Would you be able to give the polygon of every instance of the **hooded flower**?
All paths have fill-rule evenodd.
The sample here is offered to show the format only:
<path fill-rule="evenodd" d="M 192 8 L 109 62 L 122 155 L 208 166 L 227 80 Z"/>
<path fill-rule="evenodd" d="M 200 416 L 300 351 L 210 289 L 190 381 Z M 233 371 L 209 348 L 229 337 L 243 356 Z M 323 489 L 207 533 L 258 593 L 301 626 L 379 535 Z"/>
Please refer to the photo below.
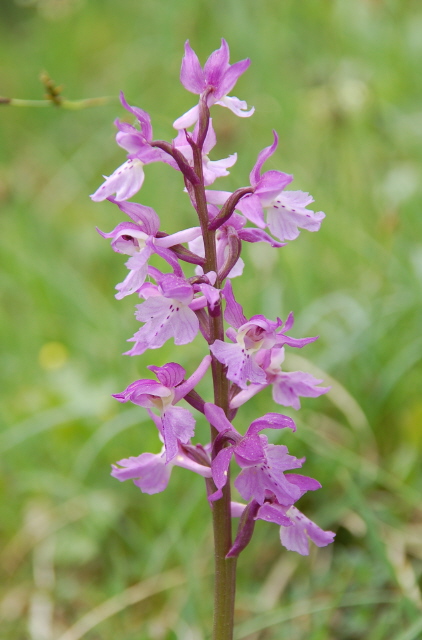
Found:
<path fill-rule="evenodd" d="M 229 61 L 229 48 L 226 41 L 222 39 L 220 48 L 211 54 L 202 69 L 196 54 L 190 46 L 189 41 L 185 42 L 185 54 L 182 62 L 180 78 L 183 86 L 192 93 L 200 95 L 206 94 L 208 107 L 217 104 L 229 108 L 232 112 L 241 117 L 249 117 L 254 113 L 254 107 L 248 111 L 246 102 L 228 95 L 236 83 L 238 79 L 250 65 L 250 59 L 245 59 L 230 66 Z M 199 107 L 195 106 L 175 121 L 173 126 L 177 129 L 185 129 L 197 122 L 199 115 Z"/>
<path fill-rule="evenodd" d="M 145 302 L 136 306 L 136 318 L 141 322 L 145 323 L 129 341 L 135 342 L 134 347 L 126 355 L 140 355 L 148 349 L 155 349 L 160 347 L 172 336 L 176 345 L 186 344 L 193 341 L 199 330 L 199 322 L 195 312 L 188 306 L 193 302 L 194 288 L 188 281 L 172 274 L 161 277 L 159 285 L 155 287 L 146 283 L 139 293 L 147 298 Z"/>
<path fill-rule="evenodd" d="M 227 281 L 223 291 L 226 301 L 225 318 L 232 327 L 226 332 L 228 337 L 232 340 L 233 344 L 227 343 L 217 339 L 210 347 L 211 352 L 220 362 L 228 367 L 227 377 L 241 388 L 246 390 L 248 381 L 266 386 L 267 376 L 257 360 L 258 353 L 262 350 L 268 350 L 275 346 L 281 347 L 286 344 L 291 346 L 300 348 L 311 342 L 315 341 L 317 337 L 297 339 L 285 335 L 294 325 L 293 313 L 289 315 L 284 324 L 279 318 L 274 322 L 261 315 L 254 316 L 248 321 L 243 314 L 242 306 L 235 301 L 230 282 Z"/>
<path fill-rule="evenodd" d="M 128 342 L 135 342 L 134 347 L 124 355 L 140 355 L 148 349 L 155 349 L 160 347 L 173 336 L 176 345 L 186 344 L 193 341 L 199 330 L 199 321 L 195 312 L 207 306 L 212 310 L 220 301 L 220 291 L 213 286 L 216 278 L 215 272 L 208 272 L 203 278 L 203 282 L 192 284 L 184 278 L 171 274 L 164 275 L 156 269 L 149 267 L 148 273 L 153 273 L 158 282 L 158 286 L 147 282 L 139 289 L 139 295 L 145 298 L 146 302 L 136 306 L 135 316 L 140 321 L 145 323 Z M 196 293 L 201 293 L 198 297 L 193 298 Z"/>
<path fill-rule="evenodd" d="M 296 428 L 292 419 L 281 414 L 269 413 L 251 423 L 244 436 L 240 435 L 227 419 L 223 410 L 212 403 L 205 403 L 204 409 L 207 420 L 220 432 L 214 443 L 214 447 L 220 446 L 227 441 L 231 443 L 228 447 L 220 449 L 212 462 L 212 475 L 217 491 L 208 498 L 214 500 L 221 498 L 222 490 L 227 481 L 229 464 L 233 455 L 242 470 L 234 483 L 242 497 L 246 500 L 253 498 L 260 504 L 264 503 L 268 491 L 274 493 L 281 504 L 290 505 L 296 501 L 307 490 L 320 487 L 316 480 L 304 476 L 288 474 L 284 475 L 284 471 L 302 467 L 303 461 L 289 455 L 286 446 L 269 444 L 266 436 L 257 434 L 264 429 Z"/>
<path fill-rule="evenodd" d="M 285 191 L 285 187 L 293 180 L 293 176 L 279 171 L 271 170 L 261 175 L 261 169 L 264 163 L 276 150 L 278 142 L 278 136 L 274 130 L 274 143 L 260 152 L 256 163 L 250 174 L 250 182 L 255 192 L 242 198 L 238 204 L 238 209 L 250 220 L 260 227 L 266 226 L 264 220 L 264 210 L 267 211 L 267 224 L 272 234 L 282 241 L 293 240 L 298 237 L 301 228 L 311 231 L 318 231 L 325 216 L 323 212 L 314 212 L 305 208 L 314 200 L 309 194 L 301 191 Z"/>
<path fill-rule="evenodd" d="M 280 525 L 280 537 L 282 545 L 289 550 L 297 552 L 302 555 L 309 555 L 309 539 L 320 548 L 333 542 L 335 535 L 332 531 L 324 531 L 292 505 L 287 507 L 274 501 L 269 502 L 265 502 L 259 509 L 255 519 L 260 519 Z"/>
<path fill-rule="evenodd" d="M 128 105 L 122 92 L 120 98 L 123 107 L 136 117 L 140 126 L 140 130 L 128 123 L 116 120 L 115 123 L 119 131 L 116 136 L 116 142 L 128 152 L 128 160 L 114 171 L 109 177 L 105 177 L 105 181 L 90 198 L 95 201 L 101 201 L 115 194 L 117 201 L 127 200 L 140 190 L 144 181 L 144 165 L 159 161 L 166 162 L 174 166 L 172 159 L 161 150 L 151 146 L 152 138 L 152 129 L 150 117 L 148 113 L 139 108 Z"/>
<path fill-rule="evenodd" d="M 300 410 L 300 396 L 305 397 L 318 397 L 329 391 L 331 387 L 317 387 L 324 380 L 314 378 L 312 375 L 302 371 L 288 372 L 282 371 L 281 366 L 285 356 L 284 348 L 275 348 L 268 351 L 261 351 L 256 358 L 257 362 L 265 372 L 267 377 L 266 383 L 260 384 L 251 384 L 237 394 L 230 403 L 230 408 L 234 409 L 239 407 L 260 391 L 270 385 L 272 385 L 272 390 L 273 400 L 278 404 L 285 406 L 290 406 L 297 410 Z"/>
<path fill-rule="evenodd" d="M 201 230 L 198 226 L 163 237 L 157 237 L 159 229 L 159 218 L 155 211 L 150 207 L 130 202 L 119 202 L 113 199 L 109 198 L 114 203 L 134 221 L 132 222 L 119 223 L 109 234 L 98 230 L 103 237 L 112 239 L 111 245 L 114 251 L 131 256 L 126 263 L 129 273 L 123 282 L 118 284 L 116 298 L 120 299 L 139 290 L 144 283 L 147 275 L 148 261 L 152 254 L 156 253 L 170 264 L 176 272 L 181 273 L 176 256 L 169 248 L 180 243 L 187 242 L 201 235 Z"/>
<path fill-rule="evenodd" d="M 138 380 L 130 385 L 121 393 L 112 395 L 121 402 L 130 402 L 148 409 L 157 409 L 162 420 L 160 426 L 166 450 L 166 462 L 170 461 L 177 455 L 178 443 L 188 443 L 194 432 L 195 420 L 189 410 L 174 406 L 188 394 L 205 374 L 211 362 L 211 356 L 206 356 L 202 361 L 197 369 L 188 380 L 184 381 L 186 371 L 178 363 L 170 363 L 160 367 L 152 365 L 147 367 L 155 373 L 159 381 L 144 379 Z"/>
<path fill-rule="evenodd" d="M 206 478 L 211 478 L 211 471 L 210 467 L 201 464 L 193 460 L 187 455 L 184 447 L 178 444 L 175 456 L 167 463 L 165 446 L 159 454 L 144 453 L 139 456 L 120 460 L 112 468 L 111 475 L 120 481 L 124 481 L 128 479 L 133 479 L 135 485 L 139 487 L 143 493 L 152 494 L 161 492 L 167 487 L 173 466 L 178 466 L 188 469 Z"/>

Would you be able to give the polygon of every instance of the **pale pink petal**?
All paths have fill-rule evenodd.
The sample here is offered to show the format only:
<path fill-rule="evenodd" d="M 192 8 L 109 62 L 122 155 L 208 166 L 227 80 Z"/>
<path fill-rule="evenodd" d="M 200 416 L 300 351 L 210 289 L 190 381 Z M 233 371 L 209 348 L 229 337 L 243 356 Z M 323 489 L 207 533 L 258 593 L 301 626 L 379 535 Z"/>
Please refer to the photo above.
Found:
<path fill-rule="evenodd" d="M 186 344 L 192 341 L 199 331 L 199 320 L 192 310 L 176 301 L 159 296 L 150 298 L 145 302 L 137 306 L 136 318 L 146 324 L 129 340 L 135 342 L 135 346 L 126 355 L 139 355 L 149 348 L 154 349 L 161 347 L 172 336 L 176 345 Z"/>
<path fill-rule="evenodd" d="M 232 278 L 241 276 L 243 273 L 243 271 L 245 264 L 242 258 L 239 258 L 233 267 L 230 271 L 227 276 L 228 279 L 232 279 Z"/>
<path fill-rule="evenodd" d="M 118 201 L 126 200 L 134 195 L 142 186 L 144 179 L 143 163 L 136 159 L 133 160 L 129 159 L 114 172 L 113 174 L 106 178 L 104 183 L 99 187 L 95 193 L 90 196 L 93 201 L 102 201 L 115 194 Z"/>
<path fill-rule="evenodd" d="M 293 523 L 293 527 L 285 528 L 281 526 L 280 535 L 281 543 L 289 550 L 295 551 L 302 555 L 309 555 L 309 538 L 319 547 L 326 546 L 334 541 L 335 534 L 330 531 L 324 531 L 300 512 L 300 511 L 293 506 L 288 509 L 287 514 Z"/>
<path fill-rule="evenodd" d="M 186 129 L 192 125 L 195 124 L 199 117 L 199 109 L 198 105 L 196 105 L 184 114 L 174 121 L 173 126 L 176 129 Z"/>
<path fill-rule="evenodd" d="M 224 191 L 210 190 L 206 190 L 206 199 L 209 204 L 216 205 L 223 205 L 232 194 L 231 192 Z"/>
<path fill-rule="evenodd" d="M 231 516 L 234 517 L 241 517 L 247 505 L 243 503 L 235 502 L 232 501 L 230 504 L 231 510 Z"/>
<path fill-rule="evenodd" d="M 260 384 L 266 384 L 266 374 L 258 365 L 255 361 L 254 355 L 250 353 L 241 345 L 237 343 L 233 344 L 226 343 L 217 339 L 210 347 L 211 352 L 220 362 L 228 367 L 227 378 L 243 389 L 247 387 L 247 381 Z"/>
<path fill-rule="evenodd" d="M 313 200 L 307 193 L 299 191 L 283 191 L 276 196 L 270 208 L 268 209 L 267 220 L 268 225 L 272 233 L 281 240 L 292 240 L 298 237 L 300 232 L 299 229 L 306 229 L 309 231 L 318 231 L 325 216 L 323 212 L 314 212 L 305 208 L 307 204 Z"/>
<path fill-rule="evenodd" d="M 174 458 L 178 452 L 178 442 L 187 443 L 194 436 L 195 425 L 196 421 L 190 411 L 181 407 L 177 407 L 170 405 L 165 410 L 162 416 L 163 434 L 166 451 L 166 461 L 168 462 Z"/>
<path fill-rule="evenodd" d="M 329 391 L 331 387 L 318 387 L 317 385 L 323 382 L 323 380 L 314 378 L 311 374 L 298 371 L 299 372 L 281 372 L 277 374 L 273 384 L 273 398 L 275 402 L 284 406 L 291 406 L 296 409 L 300 409 L 300 403 L 299 396 L 308 397 L 317 397 Z"/>
<path fill-rule="evenodd" d="M 164 248 L 168 248 L 180 243 L 190 242 L 196 239 L 201 237 L 201 227 L 194 227 L 192 228 L 186 229 L 164 237 L 155 239 L 155 244 L 159 246 Z"/>
<path fill-rule="evenodd" d="M 149 247 L 145 247 L 143 250 L 137 253 L 126 262 L 126 266 L 130 271 L 124 281 L 116 286 L 118 293 L 115 295 L 116 299 L 120 299 L 139 290 L 144 283 L 147 276 L 148 261 L 153 252 Z"/>
<path fill-rule="evenodd" d="M 230 409 L 237 409 L 245 403 L 251 398 L 269 385 L 269 383 L 265 384 L 252 384 L 248 385 L 246 389 L 242 390 L 231 400 L 230 405 Z"/>
<path fill-rule="evenodd" d="M 243 215 L 257 226 L 261 228 L 265 228 L 266 224 L 264 220 L 263 209 L 261 202 L 258 196 L 254 194 L 243 196 L 236 206 L 237 209 L 241 211 Z"/>
<path fill-rule="evenodd" d="M 217 101 L 216 104 L 219 104 L 221 106 L 226 107 L 230 110 L 236 115 L 240 117 L 249 117 L 253 115 L 255 108 L 253 107 L 249 110 L 246 102 L 235 97 L 231 97 L 226 95 Z"/>
<path fill-rule="evenodd" d="M 113 464 L 111 475 L 121 481 L 128 479 L 133 479 L 135 485 L 139 487 L 143 493 L 154 494 L 162 491 L 167 487 L 171 472 L 171 467 L 166 465 L 162 454 L 143 453 L 139 456 L 121 460 L 117 463 L 123 467 L 123 470 Z"/>

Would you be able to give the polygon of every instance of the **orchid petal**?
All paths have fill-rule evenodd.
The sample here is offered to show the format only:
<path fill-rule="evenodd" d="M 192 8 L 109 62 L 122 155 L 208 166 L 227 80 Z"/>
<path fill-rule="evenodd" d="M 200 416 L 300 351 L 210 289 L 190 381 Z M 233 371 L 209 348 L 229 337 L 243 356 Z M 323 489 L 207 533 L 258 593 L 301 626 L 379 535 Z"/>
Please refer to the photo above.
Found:
<path fill-rule="evenodd" d="M 237 435 L 237 432 L 227 418 L 225 414 L 223 409 L 219 407 L 212 403 L 205 403 L 204 408 L 205 415 L 209 423 L 217 429 L 220 433 L 227 430 L 235 432 Z"/>
<path fill-rule="evenodd" d="M 233 447 L 230 446 L 219 451 L 219 452 L 212 462 L 212 476 L 215 484 L 218 490 L 220 490 L 224 487 L 227 482 L 228 474 L 228 470 L 233 452 Z M 211 496 L 208 497 L 211 499 Z"/>
<path fill-rule="evenodd" d="M 330 531 L 324 531 L 300 512 L 300 511 L 293 506 L 286 512 L 293 523 L 293 527 L 286 528 L 282 527 L 280 531 L 280 535 L 281 543 L 289 550 L 295 551 L 302 555 L 309 555 L 309 546 L 308 537 L 318 546 L 321 547 L 326 546 L 334 541 L 335 534 Z"/>
<path fill-rule="evenodd" d="M 186 373 L 185 369 L 177 363 L 172 362 L 160 367 L 153 365 L 146 366 L 149 370 L 153 371 L 162 385 L 168 388 L 172 388 L 180 384 L 183 380 Z"/>
<path fill-rule="evenodd" d="M 187 40 L 185 44 L 185 54 L 182 60 L 180 79 L 183 86 L 189 91 L 195 94 L 201 94 L 205 87 L 205 77 L 197 56 L 190 45 L 189 40 Z"/>
<path fill-rule="evenodd" d="M 241 100 L 236 97 L 227 95 L 217 100 L 216 104 L 227 108 L 239 117 L 249 117 L 253 115 L 255 108 L 251 106 L 251 109 L 247 110 L 248 108 L 246 101 Z"/>
<path fill-rule="evenodd" d="M 121 481 L 128 479 L 133 479 L 135 485 L 139 487 L 143 493 L 154 494 L 162 491 L 167 487 L 171 472 L 171 467 L 166 467 L 162 454 L 143 453 L 139 456 L 121 460 L 117 463 L 123 467 L 123 470 L 113 465 L 111 475 Z"/>
<path fill-rule="evenodd" d="M 174 403 L 176 403 L 182 398 L 188 394 L 198 383 L 203 377 L 207 371 L 211 363 L 212 359 L 210 355 L 206 355 L 203 359 L 196 370 L 185 382 L 181 382 L 174 391 L 175 392 Z"/>
<path fill-rule="evenodd" d="M 264 220 L 264 216 L 263 209 L 260 199 L 256 194 L 250 194 L 243 197 L 238 203 L 236 207 L 245 217 L 257 226 L 261 228 L 265 228 L 266 224 Z"/>
<path fill-rule="evenodd" d="M 263 430 L 268 428 L 273 429 L 278 429 L 289 428 L 296 432 L 296 426 L 293 420 L 289 417 L 281 414 L 275 413 L 268 413 L 263 416 L 253 421 L 247 431 L 245 436 L 251 436 L 256 434 Z"/>
<path fill-rule="evenodd" d="M 272 504 L 265 502 L 259 509 L 257 514 L 256 519 L 260 519 L 265 521 L 272 522 L 285 527 L 293 526 L 293 523 L 286 514 L 286 508 L 276 503 Z"/>
<path fill-rule="evenodd" d="M 274 139 L 272 144 L 264 149 L 258 153 L 258 157 L 254 167 L 250 173 L 249 178 L 253 187 L 256 187 L 261 177 L 261 173 L 262 165 L 272 156 L 274 152 L 277 148 L 278 142 L 278 137 L 277 133 L 273 128 L 273 133 Z"/>
<path fill-rule="evenodd" d="M 178 442 L 187 443 L 193 437 L 196 421 L 190 411 L 181 407 L 177 407 L 170 405 L 165 410 L 162 416 L 163 434 L 166 451 L 166 461 L 168 462 L 174 458 L 178 452 Z"/>
<path fill-rule="evenodd" d="M 232 287 L 230 280 L 227 280 L 224 287 L 222 291 L 224 297 L 226 301 L 226 306 L 224 314 L 224 318 L 233 328 L 238 329 L 247 322 L 247 320 L 243 313 L 242 306 L 235 300 Z"/>
<path fill-rule="evenodd" d="M 143 163 L 139 160 L 133 159 L 129 159 L 112 174 L 106 178 L 104 183 L 99 187 L 95 193 L 90 196 L 92 200 L 97 202 L 102 201 L 116 193 L 116 200 L 126 200 L 134 195 L 141 188 L 144 181 L 144 176 Z"/>
<path fill-rule="evenodd" d="M 199 109 L 198 105 L 196 105 L 174 121 L 173 126 L 176 129 L 186 129 L 192 125 L 198 120 L 199 116 Z"/>

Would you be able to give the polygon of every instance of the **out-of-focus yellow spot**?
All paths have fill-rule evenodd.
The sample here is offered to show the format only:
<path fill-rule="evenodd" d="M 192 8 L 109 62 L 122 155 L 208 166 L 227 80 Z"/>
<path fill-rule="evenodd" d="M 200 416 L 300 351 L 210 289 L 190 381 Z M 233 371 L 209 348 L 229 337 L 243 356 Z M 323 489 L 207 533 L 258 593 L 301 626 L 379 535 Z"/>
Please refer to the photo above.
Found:
<path fill-rule="evenodd" d="M 66 363 L 69 356 L 67 348 L 61 342 L 48 342 L 42 346 L 39 352 L 38 358 L 41 368 L 45 370 L 56 370 L 62 368 Z"/>

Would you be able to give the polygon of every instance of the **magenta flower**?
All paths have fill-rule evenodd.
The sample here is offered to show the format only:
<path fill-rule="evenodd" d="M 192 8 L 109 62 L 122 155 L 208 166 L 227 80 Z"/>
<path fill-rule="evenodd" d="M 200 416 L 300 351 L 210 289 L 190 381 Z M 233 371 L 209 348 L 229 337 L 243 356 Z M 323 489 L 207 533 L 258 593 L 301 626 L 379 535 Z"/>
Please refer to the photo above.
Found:
<path fill-rule="evenodd" d="M 261 168 L 265 161 L 274 153 L 278 143 L 278 136 L 274 130 L 274 143 L 260 152 L 256 163 L 250 174 L 250 181 L 255 193 L 244 196 L 239 202 L 237 208 L 250 220 L 259 227 L 265 227 L 264 216 L 264 210 L 267 210 L 267 224 L 271 232 L 282 241 L 293 240 L 298 237 L 301 228 L 311 231 L 318 231 L 325 216 L 323 212 L 314 212 L 305 208 L 314 200 L 309 194 L 301 191 L 284 191 L 285 187 L 293 180 L 293 176 L 274 170 L 268 171 L 261 175 Z"/>
<path fill-rule="evenodd" d="M 265 502 L 259 509 L 255 519 L 260 519 L 280 525 L 280 537 L 282 545 L 289 550 L 297 552 L 302 555 L 309 555 L 309 539 L 313 541 L 318 547 L 326 546 L 334 541 L 335 533 L 323 530 L 299 511 L 295 506 L 284 506 L 275 502 Z"/>
<path fill-rule="evenodd" d="M 194 434 L 195 420 L 189 410 L 174 406 L 188 394 L 205 374 L 211 362 L 211 356 L 205 356 L 197 370 L 184 382 L 185 369 L 176 363 L 170 363 L 160 367 L 152 365 L 147 367 L 156 374 L 159 382 L 147 379 L 142 379 L 132 383 L 121 393 L 112 395 L 121 402 L 130 402 L 148 409 L 154 409 L 158 410 L 162 423 L 162 435 L 165 446 L 167 463 L 177 455 L 178 442 L 186 444 Z"/>
<path fill-rule="evenodd" d="M 225 441 L 231 442 L 229 447 L 220 449 L 212 462 L 212 475 L 217 491 L 208 498 L 212 501 L 219 499 L 222 494 L 222 488 L 226 484 L 231 456 L 235 456 L 236 461 L 242 470 L 234 483 L 240 494 L 246 500 L 255 499 L 259 504 L 263 504 L 268 492 L 274 493 L 280 503 L 286 505 L 292 505 L 305 491 L 320 487 L 316 480 L 302 476 L 289 474 L 285 476 L 284 471 L 302 467 L 303 461 L 289 455 L 286 446 L 269 444 L 266 436 L 257 434 L 265 428 L 280 429 L 288 427 L 295 431 L 296 427 L 293 420 L 287 416 L 274 413 L 269 413 L 251 423 L 244 436 L 241 436 L 228 420 L 223 410 L 212 403 L 205 403 L 204 409 L 207 420 L 219 431 L 215 444 L 221 445 Z"/>
<path fill-rule="evenodd" d="M 275 348 L 268 351 L 261 351 L 256 357 L 257 362 L 265 372 L 267 377 L 266 383 L 262 384 L 251 384 L 245 389 L 241 391 L 234 397 L 230 403 L 230 409 L 238 408 L 263 389 L 271 384 L 273 400 L 278 404 L 285 406 L 290 406 L 297 410 L 300 410 L 300 396 L 305 397 L 318 397 L 328 392 L 331 387 L 317 387 L 324 380 L 314 378 L 312 375 L 301 371 L 291 372 L 286 372 L 282 371 L 281 366 L 285 356 L 284 348 Z"/>
<path fill-rule="evenodd" d="M 193 341 L 199 330 L 199 321 L 194 311 L 190 308 L 194 295 L 194 288 L 188 281 L 180 277 L 170 274 L 162 277 L 157 287 L 147 284 L 143 290 L 141 286 L 140 295 L 145 295 L 148 299 L 143 303 L 136 306 L 136 318 L 141 322 L 146 323 L 134 335 L 129 341 L 135 342 L 134 347 L 125 354 L 129 355 L 140 355 L 148 349 L 155 349 L 160 347 L 172 336 L 176 345 L 186 344 Z"/>
<path fill-rule="evenodd" d="M 134 484 L 140 488 L 143 493 L 152 494 L 161 492 L 167 487 L 173 466 L 178 466 L 188 469 L 206 478 L 211 478 L 211 468 L 201 464 L 191 459 L 186 453 L 182 446 L 178 443 L 176 455 L 168 462 L 166 460 L 166 451 L 164 446 L 160 454 L 144 453 L 139 456 L 120 460 L 116 464 L 123 468 L 112 465 L 111 475 L 120 481 L 124 481 L 128 479 L 133 479 Z"/>
<path fill-rule="evenodd" d="M 127 200 L 140 190 L 144 181 L 144 165 L 159 161 L 168 163 L 176 168 L 175 164 L 169 156 L 161 150 L 151 146 L 152 138 L 152 129 L 150 117 L 148 113 L 139 108 L 128 105 L 121 91 L 120 98 L 123 107 L 137 118 L 140 128 L 138 129 L 128 123 L 116 120 L 115 124 L 119 130 L 116 136 L 117 143 L 128 152 L 128 160 L 114 171 L 109 177 L 105 177 L 105 181 L 90 198 L 95 201 L 102 201 L 115 194 L 117 201 Z"/>
<path fill-rule="evenodd" d="M 262 350 L 268 350 L 275 346 L 281 347 L 286 344 L 291 346 L 300 348 L 311 342 L 315 341 L 317 337 L 297 339 L 285 335 L 293 326 L 294 321 L 293 314 L 289 315 L 284 324 L 279 318 L 274 322 L 261 315 L 254 316 L 248 321 L 243 314 L 242 306 L 235 301 L 230 282 L 227 281 L 223 291 L 226 301 L 225 318 L 232 328 L 228 329 L 227 336 L 232 340 L 233 344 L 217 340 L 210 346 L 210 350 L 219 361 L 228 367 L 227 377 L 241 388 L 246 390 L 248 381 L 254 383 L 266 386 L 267 376 L 257 360 L 258 353 Z"/>
<path fill-rule="evenodd" d="M 120 299 L 139 290 L 145 281 L 147 274 L 149 258 L 155 253 L 165 260 L 177 271 L 179 262 L 173 252 L 169 248 L 180 243 L 187 242 L 201 235 L 201 227 L 195 227 L 162 237 L 157 237 L 160 222 L 157 214 L 153 209 L 140 204 L 129 202 L 119 202 L 109 197 L 112 202 L 118 205 L 120 209 L 129 215 L 134 222 L 119 223 L 109 234 L 98 230 L 104 238 L 112 238 L 111 245 L 114 251 L 131 256 L 126 263 L 129 273 L 123 282 L 118 284 L 116 298 Z"/>
<path fill-rule="evenodd" d="M 250 59 L 245 59 L 230 66 L 229 61 L 229 48 L 226 41 L 222 39 L 220 48 L 211 54 L 202 69 L 196 54 L 190 46 L 189 41 L 185 42 L 185 54 L 182 62 L 180 78 L 183 85 L 187 90 L 195 94 L 202 95 L 206 94 L 208 106 L 216 104 L 229 108 L 232 112 L 241 117 L 249 117 L 254 113 L 254 107 L 247 111 L 247 103 L 235 97 L 228 96 L 238 79 L 250 65 Z M 199 115 L 199 109 L 197 105 L 184 114 L 174 122 L 173 126 L 177 129 L 185 129 L 197 122 Z"/>

